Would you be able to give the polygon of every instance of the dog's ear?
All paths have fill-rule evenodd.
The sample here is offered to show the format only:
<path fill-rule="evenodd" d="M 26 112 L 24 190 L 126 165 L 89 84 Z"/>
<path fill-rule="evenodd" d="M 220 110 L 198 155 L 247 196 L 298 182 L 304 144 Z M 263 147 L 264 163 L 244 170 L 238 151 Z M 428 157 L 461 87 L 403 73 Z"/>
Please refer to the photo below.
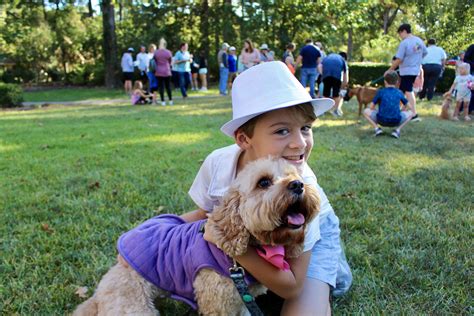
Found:
<path fill-rule="evenodd" d="M 244 225 L 243 221 L 239 212 L 240 198 L 240 194 L 236 189 L 227 195 L 222 204 L 215 208 L 213 212 L 209 216 L 207 229 L 212 229 L 217 241 L 216 246 L 222 250 L 228 255 L 232 257 L 244 254 L 247 250 L 250 234 Z"/>

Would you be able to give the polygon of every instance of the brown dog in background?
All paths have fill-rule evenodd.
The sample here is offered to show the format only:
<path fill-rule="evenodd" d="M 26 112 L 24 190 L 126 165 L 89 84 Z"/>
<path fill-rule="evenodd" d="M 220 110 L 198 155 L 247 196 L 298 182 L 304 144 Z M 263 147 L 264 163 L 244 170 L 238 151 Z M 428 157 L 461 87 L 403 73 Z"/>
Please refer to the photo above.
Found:
<path fill-rule="evenodd" d="M 439 114 L 440 119 L 450 120 L 451 118 L 449 111 L 452 101 L 452 95 L 448 92 L 447 92 L 443 94 L 443 102 L 441 110 L 440 115 Z"/>
<path fill-rule="evenodd" d="M 345 101 L 349 101 L 352 96 L 356 96 L 359 105 L 359 109 L 358 114 L 360 117 L 362 113 L 362 108 L 363 104 L 365 109 L 370 103 L 371 103 L 374 98 L 376 94 L 378 89 L 373 87 L 363 86 L 361 87 L 354 87 L 349 89 L 345 97 L 344 98 Z"/>

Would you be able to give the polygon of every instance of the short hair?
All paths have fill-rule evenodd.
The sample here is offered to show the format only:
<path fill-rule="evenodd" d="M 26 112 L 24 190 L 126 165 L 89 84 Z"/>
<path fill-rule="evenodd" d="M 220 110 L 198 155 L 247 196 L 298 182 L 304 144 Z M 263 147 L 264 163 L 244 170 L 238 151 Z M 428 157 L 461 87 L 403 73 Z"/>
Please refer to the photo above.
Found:
<path fill-rule="evenodd" d="M 293 43 L 288 43 L 286 47 L 288 49 L 294 49 L 295 48 L 295 44 Z"/>
<path fill-rule="evenodd" d="M 149 50 L 153 49 L 156 50 L 157 48 L 158 47 L 154 44 L 150 44 L 148 48 Z"/>
<path fill-rule="evenodd" d="M 313 40 L 311 39 L 306 39 L 305 42 L 305 44 L 308 44 L 313 43 Z"/>
<path fill-rule="evenodd" d="M 182 42 L 179 47 L 179 49 L 181 49 L 186 45 L 188 44 L 186 42 Z"/>
<path fill-rule="evenodd" d="M 399 77 L 396 71 L 388 71 L 384 76 L 384 80 L 390 85 L 396 85 L 399 79 Z"/>
<path fill-rule="evenodd" d="M 348 57 L 346 52 L 339 52 L 339 55 L 345 59 L 343 60 L 347 60 L 347 56 Z"/>
<path fill-rule="evenodd" d="M 435 45 L 436 44 L 436 40 L 434 38 L 430 38 L 427 43 L 429 45 Z"/>
<path fill-rule="evenodd" d="M 407 23 L 403 23 L 405 24 L 400 25 L 397 31 L 397 33 L 399 33 L 403 31 L 406 31 L 407 33 L 411 33 L 411 25 Z"/>
<path fill-rule="evenodd" d="M 300 104 L 292 106 L 286 108 L 291 110 L 293 115 L 296 115 L 312 121 L 315 121 L 317 117 L 314 112 L 314 109 L 311 103 L 307 102 L 307 103 Z M 251 119 L 245 123 L 236 130 L 240 130 L 246 135 L 251 138 L 254 134 L 254 131 L 256 124 L 263 116 L 271 111 L 261 114 Z"/>

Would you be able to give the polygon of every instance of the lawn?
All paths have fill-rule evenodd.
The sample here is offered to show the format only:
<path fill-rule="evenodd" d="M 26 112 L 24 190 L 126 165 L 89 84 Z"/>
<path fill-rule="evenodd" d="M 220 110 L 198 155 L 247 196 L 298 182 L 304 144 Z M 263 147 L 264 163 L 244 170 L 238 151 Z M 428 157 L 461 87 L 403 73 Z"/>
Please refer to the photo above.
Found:
<path fill-rule="evenodd" d="M 0 112 L 0 275 L 0 315 L 60 315 L 71 312 L 83 299 L 74 294 L 78 287 L 89 287 L 89 296 L 102 276 L 115 261 L 115 242 L 120 234 L 156 214 L 168 212 L 179 214 L 194 209 L 187 192 L 204 158 L 214 149 L 233 142 L 217 129 L 231 117 L 230 98 L 203 97 L 177 102 L 173 107 L 150 106 L 132 107 L 127 104 L 111 106 L 51 106 L 37 110 Z M 437 314 L 472 314 L 473 230 L 473 156 L 474 134 L 473 123 L 441 121 L 436 118 L 441 102 L 421 103 L 422 122 L 408 124 L 399 140 L 384 136 L 374 138 L 368 124 L 358 122 L 354 100 L 345 106 L 345 116 L 338 120 L 327 114 L 314 127 L 315 147 L 309 163 L 317 175 L 341 221 L 341 234 L 354 276 L 353 288 L 345 297 L 332 302 L 333 314 Z M 180 304 L 169 302 L 159 308 L 169 315 L 184 315 L 188 309 Z"/>

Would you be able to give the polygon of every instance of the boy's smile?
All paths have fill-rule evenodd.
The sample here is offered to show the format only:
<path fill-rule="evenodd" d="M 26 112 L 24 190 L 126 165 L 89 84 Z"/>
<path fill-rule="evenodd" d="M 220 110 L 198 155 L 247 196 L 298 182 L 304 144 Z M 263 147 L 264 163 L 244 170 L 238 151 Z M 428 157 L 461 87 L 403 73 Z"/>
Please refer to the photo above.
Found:
<path fill-rule="evenodd" d="M 248 162 L 261 158 L 271 156 L 285 159 L 286 160 L 297 167 L 299 171 L 302 171 L 304 162 L 308 160 L 313 146 L 312 121 L 305 119 L 302 115 L 298 115 L 287 108 L 276 110 L 264 114 L 255 125 L 253 136 L 249 137 L 242 132 L 237 132 L 236 137 L 236 142 L 244 151 L 239 160 L 239 170 Z"/>

